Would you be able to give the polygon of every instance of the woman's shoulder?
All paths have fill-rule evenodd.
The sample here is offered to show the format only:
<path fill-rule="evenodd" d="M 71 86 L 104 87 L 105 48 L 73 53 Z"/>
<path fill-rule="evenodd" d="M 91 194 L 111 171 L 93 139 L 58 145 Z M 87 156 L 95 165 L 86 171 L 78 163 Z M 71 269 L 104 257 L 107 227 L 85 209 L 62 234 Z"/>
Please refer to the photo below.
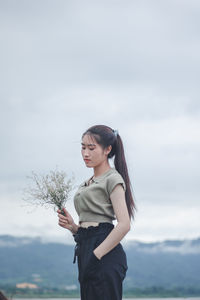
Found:
<path fill-rule="evenodd" d="M 113 178 L 119 178 L 123 179 L 122 175 L 114 168 L 111 168 L 109 173 L 108 171 L 107 177 L 108 179 Z"/>
<path fill-rule="evenodd" d="M 125 182 L 122 176 L 116 169 L 112 168 L 112 169 L 107 175 L 106 179 L 107 183 L 107 187 L 109 192 L 109 195 L 117 184 L 122 184 L 122 185 L 125 191 L 126 189 L 126 187 Z"/>

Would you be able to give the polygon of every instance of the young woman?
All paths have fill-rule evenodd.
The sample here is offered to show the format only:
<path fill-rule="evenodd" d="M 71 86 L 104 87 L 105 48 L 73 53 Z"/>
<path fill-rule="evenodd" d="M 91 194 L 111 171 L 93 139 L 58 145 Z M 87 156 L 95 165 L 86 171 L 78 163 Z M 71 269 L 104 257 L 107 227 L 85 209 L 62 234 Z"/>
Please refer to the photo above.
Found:
<path fill-rule="evenodd" d="M 82 156 L 87 167 L 93 168 L 94 174 L 91 178 L 83 182 L 79 187 L 74 197 L 74 202 L 75 208 L 79 216 L 79 225 L 75 224 L 73 219 L 69 212 L 64 208 L 65 216 L 58 209 L 59 225 L 71 231 L 76 242 L 74 261 L 75 263 L 77 255 L 79 273 L 78 278 L 80 285 L 81 300 L 122 300 L 122 283 L 126 275 L 127 268 L 127 261 L 125 252 L 120 242 L 130 229 L 130 220 L 134 217 L 135 207 L 131 191 L 129 178 L 124 153 L 122 141 L 118 132 L 105 125 L 97 125 L 91 127 L 82 134 Z M 109 161 L 113 156 L 115 168 L 111 167 Z M 117 226 L 112 225 L 114 219 L 117 219 Z"/>

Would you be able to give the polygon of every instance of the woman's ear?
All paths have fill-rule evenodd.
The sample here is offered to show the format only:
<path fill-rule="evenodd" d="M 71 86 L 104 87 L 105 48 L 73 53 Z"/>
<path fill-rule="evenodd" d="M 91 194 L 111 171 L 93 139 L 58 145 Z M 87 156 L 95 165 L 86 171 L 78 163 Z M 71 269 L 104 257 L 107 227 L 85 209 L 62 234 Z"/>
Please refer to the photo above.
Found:
<path fill-rule="evenodd" d="M 107 155 L 111 152 L 112 148 L 112 146 L 110 144 L 104 151 L 105 154 Z"/>

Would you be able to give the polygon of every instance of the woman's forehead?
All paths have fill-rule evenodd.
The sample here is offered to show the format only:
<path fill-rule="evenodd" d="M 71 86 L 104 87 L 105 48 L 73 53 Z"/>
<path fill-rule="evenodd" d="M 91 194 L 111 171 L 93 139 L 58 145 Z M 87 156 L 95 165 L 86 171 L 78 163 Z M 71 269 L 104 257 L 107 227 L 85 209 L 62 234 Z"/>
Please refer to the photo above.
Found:
<path fill-rule="evenodd" d="M 97 145 L 98 144 L 94 137 L 90 135 L 86 134 L 85 134 L 82 139 L 82 144 L 86 145 L 84 144 L 91 145 Z"/>

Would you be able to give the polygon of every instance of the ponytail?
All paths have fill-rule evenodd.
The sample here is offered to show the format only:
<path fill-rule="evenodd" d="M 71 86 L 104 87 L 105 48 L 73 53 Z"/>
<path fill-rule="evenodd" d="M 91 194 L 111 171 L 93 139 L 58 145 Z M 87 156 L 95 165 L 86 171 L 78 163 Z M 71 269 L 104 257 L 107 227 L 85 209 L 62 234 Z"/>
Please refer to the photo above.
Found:
<path fill-rule="evenodd" d="M 134 210 L 136 209 L 132 194 L 131 187 L 131 185 L 129 177 L 128 170 L 125 157 L 123 144 L 120 136 L 117 133 L 116 141 L 115 156 L 114 161 L 115 169 L 120 173 L 124 180 L 126 185 L 126 190 L 125 195 L 127 207 L 130 219 L 131 219 L 131 216 L 134 220 Z"/>
<path fill-rule="evenodd" d="M 126 190 L 125 195 L 126 203 L 130 219 L 133 218 L 134 220 L 134 215 L 136 208 L 134 200 L 132 194 L 132 190 L 127 167 L 126 161 L 125 157 L 123 144 L 120 136 L 117 130 L 113 130 L 113 129 L 107 126 L 103 125 L 98 125 L 90 127 L 87 131 L 83 133 L 82 137 L 86 134 L 91 135 L 94 137 L 98 144 L 99 144 L 104 148 L 108 147 L 110 145 L 113 147 L 108 155 L 108 159 L 114 157 L 114 163 L 115 169 L 119 172 L 122 177 L 124 181 L 126 186 Z"/>

